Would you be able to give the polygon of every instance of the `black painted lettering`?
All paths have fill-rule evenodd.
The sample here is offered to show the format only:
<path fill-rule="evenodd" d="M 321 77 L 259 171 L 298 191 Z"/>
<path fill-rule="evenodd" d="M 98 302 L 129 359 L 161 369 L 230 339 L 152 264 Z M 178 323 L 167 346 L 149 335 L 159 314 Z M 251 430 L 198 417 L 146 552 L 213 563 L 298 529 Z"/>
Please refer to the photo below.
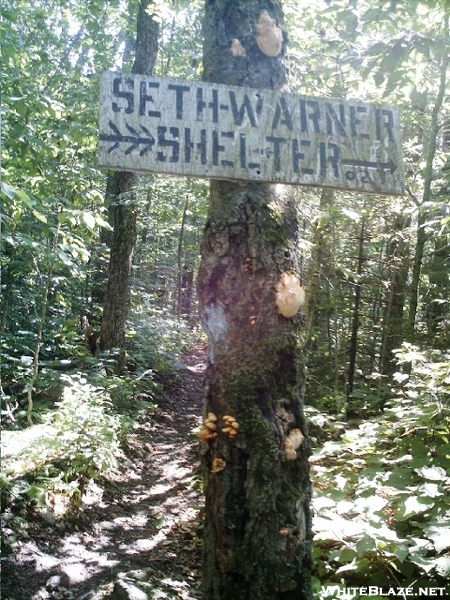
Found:
<path fill-rule="evenodd" d="M 336 134 L 339 135 L 346 136 L 345 125 L 345 109 L 343 104 L 339 104 L 339 117 L 336 113 L 331 103 L 325 103 L 326 111 L 327 135 L 333 135 L 333 124 L 336 130 Z"/>
<path fill-rule="evenodd" d="M 241 168 L 245 168 L 246 166 L 246 138 L 245 134 L 240 134 L 240 164 Z"/>
<path fill-rule="evenodd" d="M 229 91 L 229 94 L 232 111 L 235 125 L 242 125 L 246 111 L 252 127 L 257 127 L 257 123 L 256 116 L 259 116 L 261 114 L 262 106 L 262 98 L 259 94 L 255 111 L 253 108 L 250 100 L 247 94 L 244 95 L 244 101 L 240 108 L 238 108 L 235 93 L 234 91 Z"/>
<path fill-rule="evenodd" d="M 328 164 L 329 162 L 334 172 L 335 177 L 339 177 L 339 173 L 340 151 L 338 145 L 331 143 L 319 142 L 319 153 L 320 175 L 325 177 L 327 170 Z M 331 154 L 327 155 L 327 149 L 331 151 Z"/>
<path fill-rule="evenodd" d="M 206 106 L 206 102 L 203 99 L 203 88 L 197 88 L 197 94 L 196 92 L 197 102 L 197 120 L 201 121 L 203 118 L 203 111 Z"/>
<path fill-rule="evenodd" d="M 273 144 L 274 165 L 276 171 L 281 171 L 281 153 L 280 148 L 281 144 L 286 142 L 286 139 L 277 137 L 270 136 L 266 136 L 266 141 Z"/>
<path fill-rule="evenodd" d="M 203 111 L 206 107 L 210 108 L 212 111 L 212 119 L 213 123 L 218 123 L 218 90 L 212 90 L 212 101 L 208 103 L 203 99 L 203 88 L 197 88 L 197 120 L 201 121 L 204 118 Z"/>
<path fill-rule="evenodd" d="M 174 127 L 169 127 L 170 135 L 176 139 L 170 140 L 166 139 L 165 137 L 168 128 L 164 126 L 159 126 L 157 135 L 158 139 L 158 147 L 172 147 L 172 153 L 169 158 L 169 162 L 173 163 L 177 163 L 179 160 L 179 149 L 180 145 L 179 140 L 179 129 Z M 157 154 L 157 160 L 161 162 L 166 162 L 167 156 L 163 152 L 159 151 Z"/>
<path fill-rule="evenodd" d="M 200 154 L 201 162 L 204 166 L 207 162 L 207 140 L 206 129 L 202 129 L 200 133 L 201 137 L 201 141 L 197 144 L 197 148 L 200 150 Z"/>
<path fill-rule="evenodd" d="M 192 151 L 194 147 L 194 145 L 191 139 L 191 129 L 189 128 L 185 128 L 184 133 L 184 154 L 185 162 L 190 164 L 191 160 Z"/>
<path fill-rule="evenodd" d="M 283 124 L 291 131 L 293 130 L 293 126 L 292 117 L 290 112 L 285 98 L 281 95 L 279 102 L 277 104 L 272 124 L 272 129 L 276 129 L 279 123 Z M 283 118 L 281 118 L 281 113 L 283 113 Z"/>
<path fill-rule="evenodd" d="M 225 147 L 224 146 L 219 144 L 219 133 L 216 129 L 212 132 L 213 142 L 212 141 L 213 146 L 212 148 L 213 164 L 214 166 L 218 166 L 219 162 L 219 153 L 224 151 Z"/>
<path fill-rule="evenodd" d="M 383 137 L 382 126 L 386 129 L 389 141 L 394 141 L 393 128 L 394 130 L 394 120 L 392 111 L 387 109 L 378 109 L 378 107 L 375 111 L 376 135 L 376 140 L 382 141 Z"/>
<path fill-rule="evenodd" d="M 153 96 L 147 94 L 147 83 L 149 88 L 158 89 L 160 86 L 160 84 L 156 82 L 149 82 L 141 81 L 140 86 L 139 112 L 139 115 L 142 116 L 147 115 L 145 116 L 160 118 L 162 113 L 159 111 L 153 111 L 149 110 L 146 114 L 146 102 L 154 102 Z"/>
<path fill-rule="evenodd" d="M 183 93 L 190 91 L 190 88 L 191 87 L 177 84 L 168 84 L 168 90 L 175 91 L 176 95 L 176 119 L 179 120 L 183 118 Z"/>
<path fill-rule="evenodd" d="M 326 143 L 324 142 L 320 142 L 319 145 L 319 153 L 320 175 L 325 177 L 326 173 L 327 164 L 326 147 Z"/>
<path fill-rule="evenodd" d="M 339 170 L 340 152 L 339 148 L 336 144 L 332 143 L 328 143 L 328 148 L 331 152 L 331 153 L 328 158 L 333 169 L 333 174 L 334 172 L 335 177 L 339 177 Z"/>
<path fill-rule="evenodd" d="M 216 129 L 212 132 L 213 138 L 213 148 L 212 146 L 213 163 L 214 167 L 219 165 L 219 153 L 225 151 L 225 146 L 219 144 L 219 133 Z M 230 139 L 234 139 L 234 132 L 221 132 L 221 137 Z M 225 160 L 221 160 L 221 165 L 224 166 L 233 167 L 234 163 L 231 161 Z"/>
<path fill-rule="evenodd" d="M 358 137 L 358 127 L 363 122 L 358 117 L 358 115 L 365 114 L 367 113 L 367 108 L 363 106 L 350 106 L 350 123 L 351 133 L 352 137 Z M 370 135 L 368 133 L 359 133 L 360 138 L 369 139 Z"/>
<path fill-rule="evenodd" d="M 235 133 L 233 132 L 221 132 L 221 136 L 224 138 L 232 139 L 233 141 Z M 226 160 L 222 160 L 221 162 L 222 166 L 234 167 L 234 162 L 232 161 Z"/>
<path fill-rule="evenodd" d="M 305 158 L 305 154 L 299 151 L 299 143 L 297 139 L 292 140 L 292 151 L 293 165 L 293 169 L 295 173 L 300 173 L 300 160 L 303 160 Z M 310 147 L 311 142 L 306 140 L 300 140 L 300 147 Z M 302 168 L 302 173 L 307 174 L 313 174 L 313 170 L 309 168 Z"/>
<path fill-rule="evenodd" d="M 300 107 L 301 129 L 303 133 L 308 133 L 309 129 L 308 126 L 308 122 L 311 121 L 314 129 L 314 133 L 320 133 L 320 107 L 318 101 L 310 100 L 300 99 Z"/>
<path fill-rule="evenodd" d="M 134 79 L 127 77 L 125 79 L 125 86 L 132 91 L 125 91 L 121 90 L 122 81 L 120 77 L 116 77 L 113 81 L 113 96 L 126 100 L 127 104 L 125 107 L 115 102 L 112 103 L 112 110 L 117 113 L 122 112 L 126 114 L 132 114 L 134 111 Z"/>
<path fill-rule="evenodd" d="M 153 147 L 155 143 L 155 139 L 149 130 L 143 125 L 141 125 L 141 128 L 143 132 L 147 135 L 146 144 L 141 150 L 140 152 L 140 156 L 143 156 L 147 154 L 149 150 Z M 128 124 L 126 128 L 129 128 Z"/>

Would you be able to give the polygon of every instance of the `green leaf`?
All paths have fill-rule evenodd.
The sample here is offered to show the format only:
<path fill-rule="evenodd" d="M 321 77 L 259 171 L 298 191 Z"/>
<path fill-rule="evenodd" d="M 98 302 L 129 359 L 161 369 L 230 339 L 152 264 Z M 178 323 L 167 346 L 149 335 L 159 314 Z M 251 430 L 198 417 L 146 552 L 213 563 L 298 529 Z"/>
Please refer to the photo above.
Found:
<path fill-rule="evenodd" d="M 388 477 L 389 484 L 399 488 L 400 489 L 404 488 L 406 485 L 410 485 L 413 481 L 413 475 L 410 470 L 403 467 L 399 467 L 392 470 Z"/>
<path fill-rule="evenodd" d="M 401 546 L 397 546 L 394 552 L 395 556 L 399 559 L 400 563 L 403 563 L 406 558 L 409 554 L 409 548 L 406 546 L 399 545 Z"/>
<path fill-rule="evenodd" d="M 424 529 L 425 536 L 432 541 L 435 547 L 436 551 L 440 553 L 447 548 L 450 548 L 450 527 L 443 527 L 431 526 Z"/>
<path fill-rule="evenodd" d="M 1 192 L 5 194 L 9 199 L 13 199 L 16 193 L 13 187 L 9 185 L 4 182 L 1 182 Z"/>
<path fill-rule="evenodd" d="M 41 222 L 47 224 L 47 219 L 45 215 L 41 213 L 34 209 L 33 208 L 32 212 L 36 219 Z"/>
<path fill-rule="evenodd" d="M 419 486 L 418 491 L 418 492 L 425 496 L 432 498 L 435 498 L 443 495 L 443 493 L 440 489 L 438 485 L 439 484 L 427 482 Z"/>
<path fill-rule="evenodd" d="M 450 558 L 445 556 L 443 556 L 438 558 L 435 562 L 436 562 L 436 572 L 440 575 L 446 578 L 450 577 Z"/>
<path fill-rule="evenodd" d="M 338 574 L 346 572 L 356 571 L 358 565 L 356 559 L 354 559 L 351 563 L 344 565 L 336 570 L 336 574 Z"/>
<path fill-rule="evenodd" d="M 435 568 L 436 564 L 436 559 L 428 559 L 420 556 L 414 555 L 409 558 L 410 561 L 415 564 L 419 566 L 425 573 L 429 573 Z"/>
<path fill-rule="evenodd" d="M 373 45 L 367 50 L 367 54 L 372 56 L 379 55 L 384 55 L 384 52 L 385 54 L 387 48 L 387 44 L 384 42 L 378 42 Z"/>
<path fill-rule="evenodd" d="M 358 556 L 363 556 L 366 552 L 371 551 L 376 549 L 376 544 L 374 539 L 370 537 L 364 537 L 357 543 L 356 547 Z"/>
<path fill-rule="evenodd" d="M 400 520 L 404 520 L 414 515 L 424 512 L 434 505 L 434 501 L 428 498 L 420 498 L 420 499 L 416 496 L 411 496 L 403 503 L 403 507 L 398 514 L 397 517 Z"/>
<path fill-rule="evenodd" d="M 414 470 L 422 477 L 434 481 L 446 481 L 446 472 L 444 468 L 436 466 L 431 467 L 425 467 Z"/>
<path fill-rule="evenodd" d="M 84 211 L 81 216 L 82 219 L 86 226 L 91 230 L 95 229 L 96 223 L 96 218 L 90 212 Z"/>

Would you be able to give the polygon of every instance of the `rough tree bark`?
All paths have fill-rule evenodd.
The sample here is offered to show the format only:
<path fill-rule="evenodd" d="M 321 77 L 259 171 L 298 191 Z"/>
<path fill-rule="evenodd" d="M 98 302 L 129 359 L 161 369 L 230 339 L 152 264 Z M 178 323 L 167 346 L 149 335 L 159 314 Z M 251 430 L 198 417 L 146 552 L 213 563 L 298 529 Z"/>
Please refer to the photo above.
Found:
<path fill-rule="evenodd" d="M 327 239 L 329 242 L 329 227 L 324 227 L 322 221 L 320 216 L 315 226 L 313 240 L 311 257 L 306 278 L 308 282 L 308 289 L 306 290 L 305 311 L 305 322 L 302 334 L 306 348 L 310 346 L 313 331 L 316 309 L 318 292 L 324 264 L 324 255 L 326 251 Z M 321 192 L 320 205 L 320 215 L 328 214 L 334 202 L 334 190 L 327 188 L 323 188 Z"/>
<path fill-rule="evenodd" d="M 209 212 L 201 251 L 202 255 L 198 284 L 201 321 L 209 339 L 209 361 L 205 384 L 205 426 L 203 430 L 206 498 L 206 512 L 203 569 L 205 600 L 307 600 L 311 599 L 310 568 L 311 521 L 310 506 L 311 490 L 308 469 L 309 448 L 302 409 L 302 375 L 299 365 L 301 312 L 290 319 L 278 314 L 275 302 L 277 284 L 283 274 L 299 273 L 297 215 L 292 195 L 288 187 L 258 183 L 211 181 Z M 281 5 L 267 0 L 207 0 L 204 31 L 205 40 L 204 57 L 205 78 L 215 82 L 264 88 L 282 88 L 286 79 Z M 285 450 L 294 434 L 299 442 L 298 429 L 306 437 L 293 455 Z M 262 41 L 264 25 L 267 44 Z"/>
<path fill-rule="evenodd" d="M 393 351 L 401 346 L 404 335 L 404 309 L 408 272 L 408 248 L 404 239 L 406 230 L 410 225 L 410 215 L 396 214 L 390 227 L 392 234 L 388 244 L 385 261 L 389 271 L 385 304 L 383 308 L 383 317 L 382 338 L 379 365 L 380 374 L 386 377 L 386 382 L 391 385 L 393 375 L 396 369 Z"/>
<path fill-rule="evenodd" d="M 361 226 L 358 241 L 358 251 L 357 274 L 357 278 L 354 284 L 354 304 L 352 313 L 351 332 L 349 351 L 349 360 L 347 384 L 347 401 L 351 400 L 353 389 L 356 364 L 358 341 L 358 333 L 360 322 L 361 279 L 364 256 L 365 226 L 365 216 L 361 217 Z"/>
<path fill-rule="evenodd" d="M 427 132 L 428 140 L 424 147 L 424 156 L 425 164 L 423 178 L 423 186 L 422 203 L 412 196 L 418 206 L 417 237 L 411 277 L 409 300 L 409 311 L 407 329 L 407 338 L 410 343 L 414 343 L 416 334 L 415 325 L 419 305 L 420 283 L 425 246 L 428 238 L 425 228 L 426 216 L 424 212 L 424 207 L 432 198 L 433 166 L 436 153 L 438 136 L 441 126 L 439 122 L 442 117 L 442 112 L 447 86 L 447 72 L 450 62 L 450 53 L 445 48 L 440 65 L 439 90 L 431 114 L 430 124 Z M 449 15 L 446 14 L 443 29 L 448 35 L 449 27 Z"/>
<path fill-rule="evenodd" d="M 100 343 L 101 350 L 120 349 L 120 355 L 116 364 L 116 372 L 120 373 L 124 367 L 125 357 L 125 342 L 126 320 L 129 308 L 129 284 L 133 252 L 136 241 L 136 218 L 137 214 L 136 197 L 139 180 L 139 174 L 127 172 L 111 172 L 108 177 L 106 194 L 111 207 L 113 231 L 110 253 L 109 273 L 102 320 Z M 158 46 L 159 24 L 153 17 L 150 10 L 153 0 L 141 0 L 138 14 L 135 62 L 131 71 L 135 74 L 153 74 L 157 56 Z"/>
<path fill-rule="evenodd" d="M 449 346 L 449 337 L 450 333 L 446 325 L 449 313 L 450 283 L 449 258 L 450 254 L 447 236 L 437 236 L 434 242 L 434 249 L 428 273 L 429 279 L 429 287 L 427 297 L 427 311 L 426 315 L 427 323 L 428 335 L 434 339 L 434 346 L 445 348 Z"/>

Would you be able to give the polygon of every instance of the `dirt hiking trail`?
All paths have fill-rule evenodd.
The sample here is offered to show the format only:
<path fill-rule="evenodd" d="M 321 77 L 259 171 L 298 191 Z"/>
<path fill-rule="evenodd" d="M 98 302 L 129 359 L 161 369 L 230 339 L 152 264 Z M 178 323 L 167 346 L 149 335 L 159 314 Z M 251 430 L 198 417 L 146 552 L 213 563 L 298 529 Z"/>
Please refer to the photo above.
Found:
<path fill-rule="evenodd" d="M 57 522 L 50 513 L 31 523 L 16 545 L 17 552 L 3 557 L 2 600 L 142 600 L 165 599 L 200 600 L 201 520 L 203 501 L 199 471 L 199 443 L 191 430 L 201 424 L 203 379 L 206 366 L 206 346 L 198 344 L 184 356 L 179 368 L 176 382 L 168 388 L 155 413 L 130 434 L 125 449 L 126 458 L 108 483 L 91 484 L 84 492 L 83 510 L 77 518 L 67 523 Z"/>

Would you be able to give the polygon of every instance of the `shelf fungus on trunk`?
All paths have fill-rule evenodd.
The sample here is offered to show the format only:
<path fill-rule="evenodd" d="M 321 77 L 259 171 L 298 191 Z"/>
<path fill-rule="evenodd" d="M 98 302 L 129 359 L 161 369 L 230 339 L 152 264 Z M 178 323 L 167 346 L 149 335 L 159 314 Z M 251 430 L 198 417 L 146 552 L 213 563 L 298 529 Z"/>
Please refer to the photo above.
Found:
<path fill-rule="evenodd" d="M 200 439 L 205 442 L 215 439 L 217 436 L 217 430 L 216 432 L 217 427 L 216 423 L 217 421 L 217 417 L 214 413 L 210 412 L 205 420 L 203 428 L 200 433 Z"/>
<path fill-rule="evenodd" d="M 292 461 L 297 459 L 297 454 L 296 450 L 300 447 L 304 439 L 304 436 L 300 430 L 301 429 L 293 429 L 289 434 L 285 441 L 285 457 L 287 461 Z"/>
<path fill-rule="evenodd" d="M 279 55 L 282 49 L 283 37 L 283 32 L 278 26 L 275 19 L 273 19 L 267 11 L 265 10 L 260 14 L 258 22 L 255 27 L 257 34 L 256 43 L 259 49 L 268 57 L 275 57 Z"/>
<path fill-rule="evenodd" d="M 226 465 L 226 461 L 223 461 L 225 460 L 219 458 L 215 458 L 213 461 L 212 467 L 211 469 L 211 473 L 217 473 L 225 469 Z"/>
<path fill-rule="evenodd" d="M 276 291 L 275 302 L 279 313 L 286 318 L 291 318 L 296 315 L 305 302 L 305 292 L 303 288 L 297 275 L 293 273 L 283 273 L 275 287 Z"/>
<path fill-rule="evenodd" d="M 237 435 L 240 427 L 238 423 L 233 416 L 229 415 L 224 415 L 223 420 L 225 427 L 221 431 L 226 434 L 230 439 L 234 439 Z"/>

